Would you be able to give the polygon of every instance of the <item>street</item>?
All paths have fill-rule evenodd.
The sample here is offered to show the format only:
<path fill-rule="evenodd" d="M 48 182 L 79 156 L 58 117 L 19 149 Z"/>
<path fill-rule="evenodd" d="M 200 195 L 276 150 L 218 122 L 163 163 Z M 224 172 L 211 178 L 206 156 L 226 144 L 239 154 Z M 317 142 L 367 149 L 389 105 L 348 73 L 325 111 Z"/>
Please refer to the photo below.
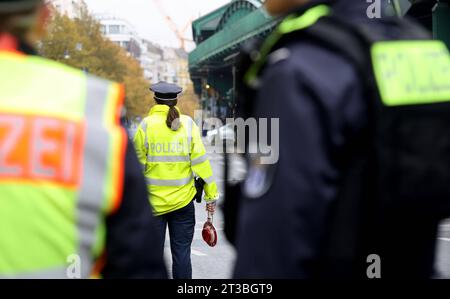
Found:
<path fill-rule="evenodd" d="M 205 203 L 199 204 L 196 203 L 196 225 L 194 239 L 192 246 L 192 255 L 193 279 L 224 279 L 231 278 L 233 265 L 235 257 L 235 253 L 233 248 L 227 241 L 223 232 L 223 218 L 219 209 L 215 216 L 214 222 L 218 235 L 218 242 L 215 248 L 209 247 L 203 240 L 201 234 L 207 215 L 205 209 Z M 450 278 L 450 220 L 443 222 L 441 227 L 437 247 L 436 269 L 438 274 L 440 274 L 439 278 Z M 211 153 L 209 156 L 218 185 L 221 191 L 223 187 L 223 159 L 221 154 Z M 167 264 L 171 265 L 170 250 L 170 246 L 167 233 L 165 248 L 165 256 Z M 230 176 L 241 176 L 244 171 L 244 166 L 240 167 L 239 166 L 232 169 L 236 172 Z M 411 240 L 411 246 L 414 246 L 414 240 Z M 169 273 L 172 271 L 168 266 Z M 210 147 L 206 146 L 209 152 Z"/>

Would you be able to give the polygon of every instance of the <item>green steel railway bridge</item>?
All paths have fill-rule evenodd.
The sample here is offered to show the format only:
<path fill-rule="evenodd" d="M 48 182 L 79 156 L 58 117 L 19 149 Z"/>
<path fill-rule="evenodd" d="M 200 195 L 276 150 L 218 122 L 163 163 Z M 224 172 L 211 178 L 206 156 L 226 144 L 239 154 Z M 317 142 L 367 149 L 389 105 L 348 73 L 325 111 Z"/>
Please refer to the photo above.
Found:
<path fill-rule="evenodd" d="M 234 98 L 236 82 L 236 58 L 242 45 L 252 39 L 265 37 L 275 28 L 279 20 L 268 15 L 263 8 L 263 0 L 233 0 L 225 5 L 194 21 L 192 27 L 194 40 L 197 46 L 189 55 L 189 68 L 192 81 L 193 80 L 196 94 L 200 97 L 203 109 L 211 116 L 224 118 L 233 116 Z M 386 4 L 388 13 L 402 15 L 407 14 L 417 19 L 426 26 L 433 31 L 435 37 L 444 40 L 450 47 L 450 0 L 386 0 Z"/>

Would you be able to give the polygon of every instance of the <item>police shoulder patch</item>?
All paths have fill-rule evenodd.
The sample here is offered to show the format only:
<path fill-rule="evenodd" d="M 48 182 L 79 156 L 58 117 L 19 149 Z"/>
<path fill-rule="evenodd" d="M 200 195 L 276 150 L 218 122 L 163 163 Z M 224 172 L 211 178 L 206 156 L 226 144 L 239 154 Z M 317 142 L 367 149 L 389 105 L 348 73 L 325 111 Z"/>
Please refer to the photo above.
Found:
<path fill-rule="evenodd" d="M 270 189 L 274 181 L 277 164 L 261 164 L 259 158 L 251 159 L 246 180 L 244 181 L 243 188 L 243 192 L 246 197 L 250 199 L 256 199 L 261 197 L 267 193 Z"/>

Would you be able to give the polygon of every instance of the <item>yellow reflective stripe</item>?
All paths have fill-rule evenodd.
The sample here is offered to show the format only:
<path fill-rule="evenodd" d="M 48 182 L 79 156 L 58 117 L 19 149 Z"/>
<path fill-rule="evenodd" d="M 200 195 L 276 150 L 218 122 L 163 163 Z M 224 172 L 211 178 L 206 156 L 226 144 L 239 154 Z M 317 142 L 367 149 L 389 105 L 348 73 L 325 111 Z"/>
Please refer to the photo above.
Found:
<path fill-rule="evenodd" d="M 202 163 L 208 161 L 208 158 L 206 154 L 203 154 L 205 155 L 199 157 L 192 160 L 191 161 L 191 165 L 194 166 Z"/>
<path fill-rule="evenodd" d="M 194 178 L 192 174 L 191 176 L 186 178 L 180 179 L 169 180 L 157 179 L 147 178 L 147 183 L 148 185 L 157 186 L 183 186 L 189 184 L 193 179 Z"/>
<path fill-rule="evenodd" d="M 329 6 L 325 5 L 320 5 L 307 10 L 305 13 L 298 17 L 291 16 L 289 17 L 279 25 L 278 30 L 281 34 L 287 34 L 295 31 L 302 30 L 309 27 L 313 25 L 321 18 L 327 15 L 329 15 L 331 10 Z"/>
<path fill-rule="evenodd" d="M 428 104 L 450 101 L 450 54 L 445 44 L 439 41 L 389 41 L 375 43 L 371 50 L 375 76 L 383 103 L 388 106 Z"/>
<path fill-rule="evenodd" d="M 292 15 L 287 17 L 266 40 L 263 45 L 258 59 L 248 70 L 244 78 L 245 82 L 251 86 L 256 84 L 258 74 L 265 64 L 268 56 L 274 47 L 284 35 L 297 31 L 305 29 L 313 25 L 321 18 L 330 14 L 331 8 L 326 5 L 319 5 L 308 10 L 300 16 Z"/>
<path fill-rule="evenodd" d="M 148 158 L 148 162 L 152 163 L 163 162 L 188 162 L 190 161 L 190 157 L 188 156 L 149 156 Z"/>

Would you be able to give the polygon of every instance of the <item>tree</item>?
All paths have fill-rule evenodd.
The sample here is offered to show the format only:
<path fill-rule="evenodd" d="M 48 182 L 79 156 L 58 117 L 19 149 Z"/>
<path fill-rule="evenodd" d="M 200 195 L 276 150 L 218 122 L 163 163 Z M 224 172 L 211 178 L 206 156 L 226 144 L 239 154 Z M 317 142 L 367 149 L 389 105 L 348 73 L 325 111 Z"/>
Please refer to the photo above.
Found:
<path fill-rule="evenodd" d="M 149 89 L 150 83 L 144 79 L 143 71 L 139 64 L 136 60 L 131 58 L 126 55 L 120 55 L 118 63 L 127 65 L 126 72 L 123 78 L 123 83 L 125 84 L 127 92 L 126 97 L 126 104 L 129 118 L 134 118 L 137 116 L 144 116 L 148 113 L 150 109 L 154 104 Z"/>
<path fill-rule="evenodd" d="M 41 54 L 46 57 L 85 71 L 96 76 L 125 84 L 126 96 L 127 117 L 144 116 L 148 111 L 152 102 L 148 88 L 150 82 L 144 79 L 143 71 L 137 60 L 130 56 L 126 51 L 103 36 L 100 29 L 100 25 L 88 12 L 86 8 L 82 8 L 80 12 L 80 17 L 75 19 L 71 19 L 54 11 L 54 16 L 49 26 L 49 31 L 47 36 L 41 41 L 39 49 Z"/>
<path fill-rule="evenodd" d="M 199 109 L 200 109 L 199 101 L 197 96 L 194 91 L 193 85 L 191 83 L 186 90 L 183 93 L 180 98 L 178 102 L 178 105 L 182 113 L 188 115 L 192 117 L 194 117 L 194 112 Z"/>

